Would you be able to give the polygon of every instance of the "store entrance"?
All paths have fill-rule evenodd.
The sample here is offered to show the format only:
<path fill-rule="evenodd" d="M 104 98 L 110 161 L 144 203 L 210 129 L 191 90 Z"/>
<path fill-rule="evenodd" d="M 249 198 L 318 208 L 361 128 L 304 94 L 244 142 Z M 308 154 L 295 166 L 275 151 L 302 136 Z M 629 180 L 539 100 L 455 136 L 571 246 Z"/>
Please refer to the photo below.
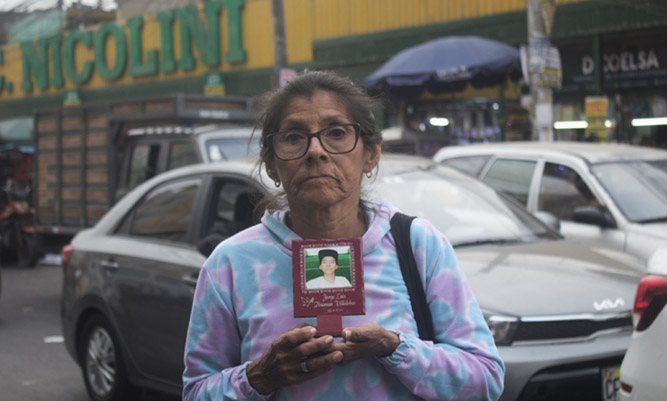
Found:
<path fill-rule="evenodd" d="M 516 103 L 506 103 L 502 109 L 497 100 L 484 98 L 471 100 L 446 102 L 417 102 L 405 104 L 404 137 L 412 139 L 415 143 L 414 152 L 422 156 L 431 157 L 440 147 L 482 142 L 500 142 L 506 140 L 524 140 L 530 138 L 530 120 L 528 111 Z"/>

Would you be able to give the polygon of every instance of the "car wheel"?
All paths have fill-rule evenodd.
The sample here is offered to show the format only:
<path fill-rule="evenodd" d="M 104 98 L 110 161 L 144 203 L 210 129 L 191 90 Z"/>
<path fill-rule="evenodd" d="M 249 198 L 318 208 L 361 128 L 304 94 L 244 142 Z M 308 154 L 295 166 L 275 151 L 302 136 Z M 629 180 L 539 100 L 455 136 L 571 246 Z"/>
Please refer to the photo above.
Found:
<path fill-rule="evenodd" d="M 95 315 L 86 322 L 79 346 L 79 357 L 85 385 L 90 398 L 95 401 L 126 401 L 137 400 L 141 390 L 129 384 L 120 346 L 107 320 L 99 315 Z"/>

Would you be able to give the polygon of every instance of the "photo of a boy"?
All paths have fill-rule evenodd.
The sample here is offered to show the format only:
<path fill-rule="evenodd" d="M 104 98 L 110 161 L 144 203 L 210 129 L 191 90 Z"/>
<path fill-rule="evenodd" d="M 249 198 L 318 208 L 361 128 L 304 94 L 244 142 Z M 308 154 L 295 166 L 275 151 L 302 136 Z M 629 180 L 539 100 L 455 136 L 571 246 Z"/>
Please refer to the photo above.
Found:
<path fill-rule="evenodd" d="M 319 289 L 342 288 L 351 287 L 352 285 L 349 280 L 345 277 L 335 274 L 338 268 L 339 254 L 335 249 L 322 249 L 318 251 L 319 265 L 319 270 L 321 270 L 322 274 L 321 276 L 306 281 L 305 285 L 307 290 Z"/>

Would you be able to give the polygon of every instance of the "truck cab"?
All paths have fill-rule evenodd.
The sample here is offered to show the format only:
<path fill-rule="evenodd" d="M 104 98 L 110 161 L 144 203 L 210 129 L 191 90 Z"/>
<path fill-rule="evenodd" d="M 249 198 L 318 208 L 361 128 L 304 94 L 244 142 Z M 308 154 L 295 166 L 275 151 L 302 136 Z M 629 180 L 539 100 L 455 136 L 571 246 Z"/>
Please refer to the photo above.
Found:
<path fill-rule="evenodd" d="M 61 108 L 39 111 L 34 115 L 34 161 L 33 202 L 36 239 L 43 245 L 56 243 L 56 248 L 65 243 L 80 230 L 94 225 L 110 207 L 134 187 L 162 172 L 189 164 L 204 163 L 255 156 L 259 153 L 259 134 L 253 136 L 255 119 L 253 99 L 244 97 L 216 97 L 196 95 L 178 94 L 160 97 Z"/>
<path fill-rule="evenodd" d="M 253 136 L 253 126 L 245 124 L 207 124 L 194 126 L 156 126 L 152 125 L 130 128 L 123 133 L 117 149 L 118 161 L 118 171 L 115 198 L 116 200 L 141 183 L 162 172 L 187 165 L 198 163 L 206 163 L 258 156 L 259 152 L 258 136 Z"/>

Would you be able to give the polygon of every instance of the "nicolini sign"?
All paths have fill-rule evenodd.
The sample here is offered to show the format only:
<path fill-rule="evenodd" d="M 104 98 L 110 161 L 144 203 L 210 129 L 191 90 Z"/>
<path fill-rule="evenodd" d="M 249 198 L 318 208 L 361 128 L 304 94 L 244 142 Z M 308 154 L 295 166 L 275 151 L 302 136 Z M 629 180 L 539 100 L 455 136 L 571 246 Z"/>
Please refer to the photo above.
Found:
<path fill-rule="evenodd" d="M 197 61 L 192 53 L 194 44 L 204 65 L 210 67 L 221 66 L 221 38 L 220 25 L 222 9 L 226 10 L 228 23 L 226 37 L 228 50 L 224 59 L 229 63 L 241 63 L 246 61 L 246 53 L 243 48 L 241 12 L 244 6 L 244 0 L 228 0 L 224 2 L 214 1 L 203 3 L 203 15 L 193 4 L 173 10 L 162 11 L 156 15 L 160 32 L 160 48 L 145 50 L 142 42 L 143 16 L 127 19 L 126 28 L 116 23 L 105 23 L 94 31 L 71 31 L 41 40 L 20 43 L 22 70 L 21 91 L 32 92 L 35 86 L 42 91 L 52 88 L 64 88 L 66 80 L 77 85 L 82 85 L 89 81 L 95 71 L 104 81 L 113 81 L 127 74 L 132 77 L 150 76 L 180 70 L 187 71 L 195 68 Z M 94 59 L 85 61 L 77 67 L 77 50 L 80 46 L 94 51 Z M 175 21 L 178 21 L 180 44 L 179 58 L 175 59 Z M 3 90 L 12 91 L 13 83 L 6 82 L 4 76 L 0 74 L 0 94 Z M 107 58 L 107 48 L 112 41 L 115 48 L 115 56 Z M 0 49 L 0 67 L 4 61 Z"/>

